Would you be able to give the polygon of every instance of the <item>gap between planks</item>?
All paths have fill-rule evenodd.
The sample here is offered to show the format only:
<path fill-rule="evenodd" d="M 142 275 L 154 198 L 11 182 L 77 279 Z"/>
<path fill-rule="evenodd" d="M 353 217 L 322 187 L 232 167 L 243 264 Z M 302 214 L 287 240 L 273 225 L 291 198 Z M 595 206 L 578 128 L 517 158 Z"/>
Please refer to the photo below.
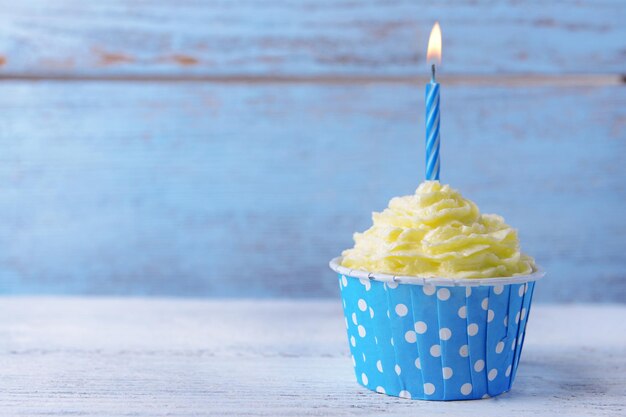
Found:
<path fill-rule="evenodd" d="M 0 73 L 0 81 L 22 81 L 99 82 L 158 82 L 191 83 L 250 84 L 354 84 L 422 84 L 429 81 L 429 75 L 399 76 L 337 75 L 254 75 L 242 74 L 220 75 L 200 74 L 178 75 L 151 75 L 117 74 L 104 75 L 78 74 L 22 74 Z M 459 74 L 443 74 L 438 77 L 440 82 L 450 85 L 501 86 L 521 87 L 534 86 L 574 87 L 579 86 L 616 86 L 626 84 L 626 74 L 510 74 L 504 75 L 472 74 L 463 75 Z"/>

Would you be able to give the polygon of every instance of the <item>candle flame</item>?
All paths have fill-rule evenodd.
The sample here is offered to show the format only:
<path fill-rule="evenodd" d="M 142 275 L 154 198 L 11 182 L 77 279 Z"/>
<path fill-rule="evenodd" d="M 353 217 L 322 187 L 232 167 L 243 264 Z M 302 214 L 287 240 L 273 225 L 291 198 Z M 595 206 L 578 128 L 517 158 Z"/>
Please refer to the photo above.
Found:
<path fill-rule="evenodd" d="M 427 59 L 428 63 L 434 63 L 441 64 L 442 46 L 442 37 L 439 22 L 436 22 L 433 27 L 429 39 L 427 53 Z"/>

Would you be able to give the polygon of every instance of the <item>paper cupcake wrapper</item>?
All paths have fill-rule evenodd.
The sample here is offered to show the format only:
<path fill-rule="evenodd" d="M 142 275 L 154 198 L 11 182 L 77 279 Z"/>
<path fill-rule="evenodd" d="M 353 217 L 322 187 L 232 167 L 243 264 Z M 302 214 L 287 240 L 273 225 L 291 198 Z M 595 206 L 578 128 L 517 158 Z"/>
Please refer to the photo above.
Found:
<path fill-rule="evenodd" d="M 357 381 L 367 388 L 380 393 L 407 398 L 430 400 L 462 400 L 483 398 L 500 394 L 511 388 L 520 358 L 534 289 L 534 280 L 542 277 L 542 273 L 526 276 L 524 283 L 518 276 L 494 285 L 487 280 L 433 280 L 436 285 L 424 279 L 407 277 L 418 281 L 410 283 L 405 279 L 403 284 L 393 279 L 379 280 L 378 274 L 368 274 L 369 278 L 357 277 L 339 271 L 339 279 L 349 343 Z M 339 260 L 334 260 L 333 269 L 338 270 Z M 466 284 L 459 281 L 471 281 Z"/>

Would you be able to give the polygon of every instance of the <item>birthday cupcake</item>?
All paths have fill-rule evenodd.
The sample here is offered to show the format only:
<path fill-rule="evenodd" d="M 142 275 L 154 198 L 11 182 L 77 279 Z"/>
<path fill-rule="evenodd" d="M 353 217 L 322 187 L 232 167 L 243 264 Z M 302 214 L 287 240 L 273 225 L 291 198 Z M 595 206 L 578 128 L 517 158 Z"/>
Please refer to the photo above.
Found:
<path fill-rule="evenodd" d="M 511 388 L 520 359 L 535 281 L 543 276 L 531 258 L 521 253 L 517 233 L 500 216 L 480 213 L 478 207 L 455 190 L 436 181 L 427 181 L 421 184 L 414 195 L 393 198 L 383 212 L 373 214 L 373 225 L 369 230 L 354 235 L 355 245 L 329 264 L 338 274 L 351 353 L 357 381 L 367 388 L 385 394 L 413 399 L 442 400 L 478 399 L 501 394 Z"/>

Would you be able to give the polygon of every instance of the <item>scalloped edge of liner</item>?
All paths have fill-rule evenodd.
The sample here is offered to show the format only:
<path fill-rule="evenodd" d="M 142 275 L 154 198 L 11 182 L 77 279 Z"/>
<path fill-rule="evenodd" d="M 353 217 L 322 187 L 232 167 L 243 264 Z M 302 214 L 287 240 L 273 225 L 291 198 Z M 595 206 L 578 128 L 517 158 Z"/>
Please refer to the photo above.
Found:
<path fill-rule="evenodd" d="M 545 276 L 545 271 L 536 264 L 536 269 L 533 274 L 509 277 L 479 278 L 455 278 L 433 277 L 402 276 L 380 273 L 369 272 L 364 270 L 352 269 L 341 266 L 342 257 L 336 257 L 329 262 L 330 268 L 336 272 L 347 276 L 362 279 L 366 279 L 384 282 L 394 282 L 402 284 L 421 285 L 450 286 L 490 286 L 516 284 L 524 283 L 532 281 L 536 281 Z"/>

